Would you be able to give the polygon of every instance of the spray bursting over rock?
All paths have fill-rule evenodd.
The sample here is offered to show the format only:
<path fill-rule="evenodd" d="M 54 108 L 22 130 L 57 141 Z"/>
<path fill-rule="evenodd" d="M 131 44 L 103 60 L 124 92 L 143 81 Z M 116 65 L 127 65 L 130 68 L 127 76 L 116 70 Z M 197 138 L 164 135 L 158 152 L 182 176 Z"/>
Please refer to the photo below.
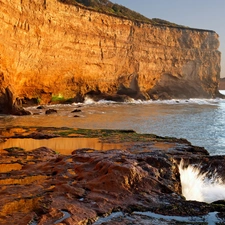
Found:
<path fill-rule="evenodd" d="M 182 189 L 182 193 L 186 200 L 195 200 L 197 201 L 210 203 L 216 201 L 221 200 L 225 200 L 225 184 L 222 180 L 218 175 L 216 171 L 212 173 L 207 172 L 203 173 L 201 171 L 200 167 L 189 165 L 186 168 L 182 160 L 179 166 L 180 177 Z"/>

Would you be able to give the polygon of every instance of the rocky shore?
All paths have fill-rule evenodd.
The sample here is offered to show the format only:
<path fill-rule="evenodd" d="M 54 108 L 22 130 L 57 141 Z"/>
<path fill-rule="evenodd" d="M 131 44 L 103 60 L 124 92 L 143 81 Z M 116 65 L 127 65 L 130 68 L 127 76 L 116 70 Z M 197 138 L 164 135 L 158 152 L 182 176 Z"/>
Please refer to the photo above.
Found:
<path fill-rule="evenodd" d="M 176 218 L 181 215 L 184 219 L 188 216 L 200 218 L 205 222 L 204 216 L 215 214 L 219 222 L 224 221 L 225 201 L 214 202 L 210 204 L 196 201 L 186 201 L 181 190 L 180 174 L 178 166 L 182 158 L 186 165 L 190 164 L 201 165 L 203 173 L 210 168 L 211 172 L 216 169 L 219 176 L 224 180 L 225 156 L 210 156 L 204 148 L 191 145 L 187 140 L 164 137 L 148 134 L 140 134 L 127 130 L 92 130 L 61 128 L 21 127 L 11 127 L 0 131 L 1 142 L 11 138 L 34 138 L 39 139 L 43 138 L 66 137 L 75 138 L 79 137 L 90 138 L 99 138 L 100 143 L 120 143 L 122 148 L 105 151 L 98 151 L 89 148 L 83 149 L 76 149 L 69 155 L 60 154 L 53 149 L 43 147 L 29 151 L 14 147 L 6 149 L 0 149 L 0 199 L 0 224 L 22 224 L 42 225 L 53 224 L 64 225 L 75 224 L 111 224 L 115 225 L 124 224 L 177 224 Z M 169 221 L 169 217 L 164 218 L 165 215 L 177 217 Z M 189 221 L 181 224 L 201 224 Z"/>

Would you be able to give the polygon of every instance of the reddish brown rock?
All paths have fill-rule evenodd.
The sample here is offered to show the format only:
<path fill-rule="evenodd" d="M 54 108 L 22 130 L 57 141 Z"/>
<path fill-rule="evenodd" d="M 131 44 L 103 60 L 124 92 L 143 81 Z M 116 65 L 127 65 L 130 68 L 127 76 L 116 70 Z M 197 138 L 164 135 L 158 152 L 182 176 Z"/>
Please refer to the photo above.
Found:
<path fill-rule="evenodd" d="M 32 222 L 39 225 L 60 224 L 91 224 L 99 218 L 115 212 L 120 212 L 119 216 L 104 224 L 127 224 L 131 218 L 134 224 L 144 224 L 144 217 L 133 213 L 136 211 L 149 211 L 166 215 L 179 215 L 186 216 L 206 214 L 211 211 L 223 212 L 224 208 L 222 204 L 218 205 L 208 204 L 199 202 L 185 201 L 181 194 L 181 186 L 177 164 L 181 158 L 193 163 L 200 162 L 206 167 L 211 163 L 216 167 L 220 162 L 220 174 L 225 168 L 224 157 L 210 157 L 204 149 L 190 145 L 187 141 L 179 140 L 169 143 L 170 148 L 157 148 L 155 142 L 139 142 L 126 145 L 125 150 L 96 151 L 89 149 L 77 150 L 71 155 L 63 155 L 57 154 L 52 150 L 45 148 L 41 148 L 28 152 L 18 148 L 7 149 L 1 152 L 0 163 L 1 167 L 8 164 L 7 170 L 0 171 L 0 224 L 8 225 L 15 224 L 28 224 Z M 161 144 L 169 145 L 165 138 L 165 144 L 161 139 Z"/>

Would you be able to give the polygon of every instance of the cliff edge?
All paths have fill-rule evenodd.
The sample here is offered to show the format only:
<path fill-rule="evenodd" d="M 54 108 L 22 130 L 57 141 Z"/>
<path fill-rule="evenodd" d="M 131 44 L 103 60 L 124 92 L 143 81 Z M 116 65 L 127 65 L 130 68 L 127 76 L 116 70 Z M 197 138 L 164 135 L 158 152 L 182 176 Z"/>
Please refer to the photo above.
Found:
<path fill-rule="evenodd" d="M 54 0 L 0 0 L 1 13 L 0 18 L 0 112 L 9 114 L 13 107 L 26 103 L 32 100 L 42 104 L 51 102 L 54 97 L 60 97 L 74 101 L 82 101 L 87 94 L 108 98 L 117 98 L 127 96 L 139 99 L 159 99 L 201 97 L 211 98 L 218 96 L 218 85 L 220 74 L 220 57 L 218 36 L 214 31 L 210 31 L 180 27 L 172 27 L 164 25 L 156 25 L 114 16 L 92 10 L 78 4 L 74 5 L 67 4 Z"/>

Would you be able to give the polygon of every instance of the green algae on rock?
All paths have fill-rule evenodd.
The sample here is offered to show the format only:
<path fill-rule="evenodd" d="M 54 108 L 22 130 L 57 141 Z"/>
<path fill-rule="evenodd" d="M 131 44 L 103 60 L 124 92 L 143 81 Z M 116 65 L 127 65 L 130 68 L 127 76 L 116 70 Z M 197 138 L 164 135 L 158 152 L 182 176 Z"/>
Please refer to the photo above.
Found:
<path fill-rule="evenodd" d="M 5 170 L 0 170 L 0 198 L 0 224 L 25 224 L 33 222 L 35 224 L 53 224 L 57 221 L 68 224 L 91 224 L 105 215 L 109 215 L 114 212 L 120 212 L 119 217 L 112 219 L 112 223 L 127 224 L 128 216 L 136 224 L 142 224 L 147 218 L 136 214 L 151 212 L 157 214 L 180 216 L 195 216 L 200 217 L 211 212 L 222 212 L 218 215 L 224 222 L 224 205 L 222 201 L 209 204 L 202 202 L 186 201 L 181 192 L 180 176 L 178 166 L 179 162 L 182 158 L 188 163 L 201 164 L 203 171 L 211 165 L 212 171 L 220 164 L 218 172 L 224 180 L 224 157 L 210 156 L 204 148 L 193 146 L 186 140 L 159 136 L 148 134 L 138 134 L 130 130 L 97 130 L 62 128 L 20 127 L 12 127 L 0 130 L 1 136 L 5 135 L 6 138 L 27 137 L 51 137 L 54 141 L 54 135 L 72 139 L 81 138 L 99 138 L 101 142 L 120 143 L 121 148 L 113 148 L 106 151 L 97 151 L 92 148 L 78 149 L 67 155 L 56 154 L 55 150 L 43 147 L 28 151 L 17 148 L 6 149 L 0 152 L 0 162 L 1 166 L 9 165 Z M 151 216 L 147 220 L 151 221 Z M 42 135 L 36 133 L 44 133 Z"/>

